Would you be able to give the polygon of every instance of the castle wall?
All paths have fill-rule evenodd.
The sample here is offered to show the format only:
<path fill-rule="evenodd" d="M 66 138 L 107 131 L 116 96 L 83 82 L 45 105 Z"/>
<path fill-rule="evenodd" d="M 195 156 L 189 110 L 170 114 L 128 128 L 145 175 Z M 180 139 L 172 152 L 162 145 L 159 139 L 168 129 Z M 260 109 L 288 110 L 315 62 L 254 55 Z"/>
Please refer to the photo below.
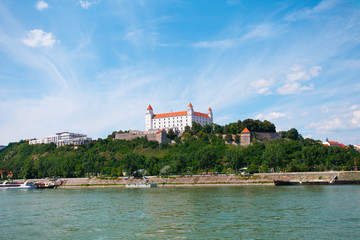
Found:
<path fill-rule="evenodd" d="M 281 138 L 281 132 L 256 132 L 253 134 L 253 138 L 254 136 L 256 140 L 257 138 L 257 140 L 266 142 L 267 141 L 272 141 L 277 140 Z"/>
<path fill-rule="evenodd" d="M 167 138 L 167 135 L 165 131 L 158 133 L 155 132 L 157 131 L 141 131 L 133 130 L 128 133 L 116 133 L 115 135 L 115 139 L 120 140 L 130 140 L 134 139 L 138 137 L 145 137 L 150 141 L 156 141 L 160 144 L 168 142 L 169 144 L 171 141 L 171 140 Z"/>

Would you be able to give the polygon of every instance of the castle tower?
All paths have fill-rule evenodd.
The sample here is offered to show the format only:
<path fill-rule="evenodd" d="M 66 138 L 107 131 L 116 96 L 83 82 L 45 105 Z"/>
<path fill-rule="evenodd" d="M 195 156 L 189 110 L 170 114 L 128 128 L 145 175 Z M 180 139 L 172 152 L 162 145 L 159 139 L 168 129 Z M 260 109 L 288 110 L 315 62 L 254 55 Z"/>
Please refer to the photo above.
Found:
<path fill-rule="evenodd" d="M 208 116 L 210 117 L 211 121 L 212 124 L 213 122 L 213 115 L 211 107 L 209 107 L 208 112 Z"/>
<path fill-rule="evenodd" d="M 191 102 L 190 102 L 188 106 L 187 112 L 188 120 L 188 124 L 191 128 L 192 127 L 192 123 L 194 118 L 194 110 L 192 105 Z"/>
<path fill-rule="evenodd" d="M 241 136 L 240 145 L 243 146 L 247 146 L 251 144 L 251 132 L 246 128 L 241 132 Z"/>
<path fill-rule="evenodd" d="M 146 131 L 150 131 L 148 130 L 153 129 L 153 122 L 152 120 L 154 116 L 153 110 L 150 104 L 149 105 L 146 111 L 146 115 L 145 119 L 146 125 Z"/>

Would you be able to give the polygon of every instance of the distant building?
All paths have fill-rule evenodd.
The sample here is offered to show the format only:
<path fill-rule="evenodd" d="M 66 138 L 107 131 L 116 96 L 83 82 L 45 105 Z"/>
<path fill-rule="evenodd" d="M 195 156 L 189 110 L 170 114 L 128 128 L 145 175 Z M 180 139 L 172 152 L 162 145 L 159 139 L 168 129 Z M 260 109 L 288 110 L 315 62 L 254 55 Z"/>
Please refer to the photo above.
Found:
<path fill-rule="evenodd" d="M 334 147 L 344 147 L 342 148 L 346 147 L 344 144 L 333 141 L 326 141 L 328 142 L 323 142 L 324 147 L 325 146 Z"/>
<path fill-rule="evenodd" d="M 360 151 L 360 145 L 354 145 L 354 149 L 358 151 Z"/>
<path fill-rule="evenodd" d="M 57 147 L 67 145 L 72 145 L 70 144 L 77 145 L 84 144 L 87 142 L 92 140 L 91 138 L 87 137 L 88 136 L 84 134 L 65 132 L 60 132 L 62 133 L 57 133 L 54 135 L 49 136 L 45 137 L 42 139 L 34 139 L 29 141 L 29 144 L 44 144 L 55 143 Z"/>
<path fill-rule="evenodd" d="M 211 107 L 208 109 L 208 113 L 195 112 L 191 103 L 188 106 L 187 111 L 172 112 L 170 113 L 154 114 L 153 109 L 150 104 L 146 111 L 145 123 L 146 131 L 165 129 L 166 130 L 172 129 L 175 131 L 180 131 L 185 130 L 185 126 L 192 127 L 192 121 L 201 124 L 202 126 L 213 123 L 213 115 Z"/>

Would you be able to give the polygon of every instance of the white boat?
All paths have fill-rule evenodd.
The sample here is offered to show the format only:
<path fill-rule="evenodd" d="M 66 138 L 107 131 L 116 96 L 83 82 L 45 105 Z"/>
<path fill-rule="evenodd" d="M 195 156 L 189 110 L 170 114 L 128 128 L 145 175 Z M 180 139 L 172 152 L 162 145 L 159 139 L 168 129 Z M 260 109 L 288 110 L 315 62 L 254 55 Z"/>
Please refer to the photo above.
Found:
<path fill-rule="evenodd" d="M 0 184 L 0 189 L 34 189 L 38 187 L 33 183 L 27 181 L 23 183 L 14 183 L 6 181 L 4 183 Z"/>
<path fill-rule="evenodd" d="M 155 183 L 128 183 L 130 184 L 126 184 L 126 188 L 148 188 L 157 187 L 157 184 Z"/>

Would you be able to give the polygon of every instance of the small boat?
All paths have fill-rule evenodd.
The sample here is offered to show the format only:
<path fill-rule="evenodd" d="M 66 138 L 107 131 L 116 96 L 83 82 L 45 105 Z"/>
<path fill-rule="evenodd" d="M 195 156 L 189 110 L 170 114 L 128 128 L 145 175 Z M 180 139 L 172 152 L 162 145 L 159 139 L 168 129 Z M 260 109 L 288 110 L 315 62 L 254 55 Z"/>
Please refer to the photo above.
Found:
<path fill-rule="evenodd" d="M 278 180 L 274 180 L 274 184 L 277 186 L 286 185 L 300 185 L 300 182 L 298 181 L 294 181 Z"/>
<path fill-rule="evenodd" d="M 157 187 L 157 184 L 155 183 L 128 183 L 130 184 L 126 184 L 126 188 L 150 188 Z"/>
<path fill-rule="evenodd" d="M 56 185 L 54 182 L 50 181 L 51 182 L 38 182 L 34 184 L 36 185 L 38 189 L 49 189 L 56 188 L 60 185 Z"/>
<path fill-rule="evenodd" d="M 136 183 L 132 183 L 126 184 L 126 188 L 150 188 L 157 187 L 157 184 L 155 183 L 149 183 L 149 181 L 150 179 L 145 176 L 144 177 L 144 181 Z"/>
<path fill-rule="evenodd" d="M 0 184 L 0 189 L 34 189 L 38 187 L 33 183 L 27 181 L 23 183 L 17 183 L 5 181 L 4 183 Z"/>

